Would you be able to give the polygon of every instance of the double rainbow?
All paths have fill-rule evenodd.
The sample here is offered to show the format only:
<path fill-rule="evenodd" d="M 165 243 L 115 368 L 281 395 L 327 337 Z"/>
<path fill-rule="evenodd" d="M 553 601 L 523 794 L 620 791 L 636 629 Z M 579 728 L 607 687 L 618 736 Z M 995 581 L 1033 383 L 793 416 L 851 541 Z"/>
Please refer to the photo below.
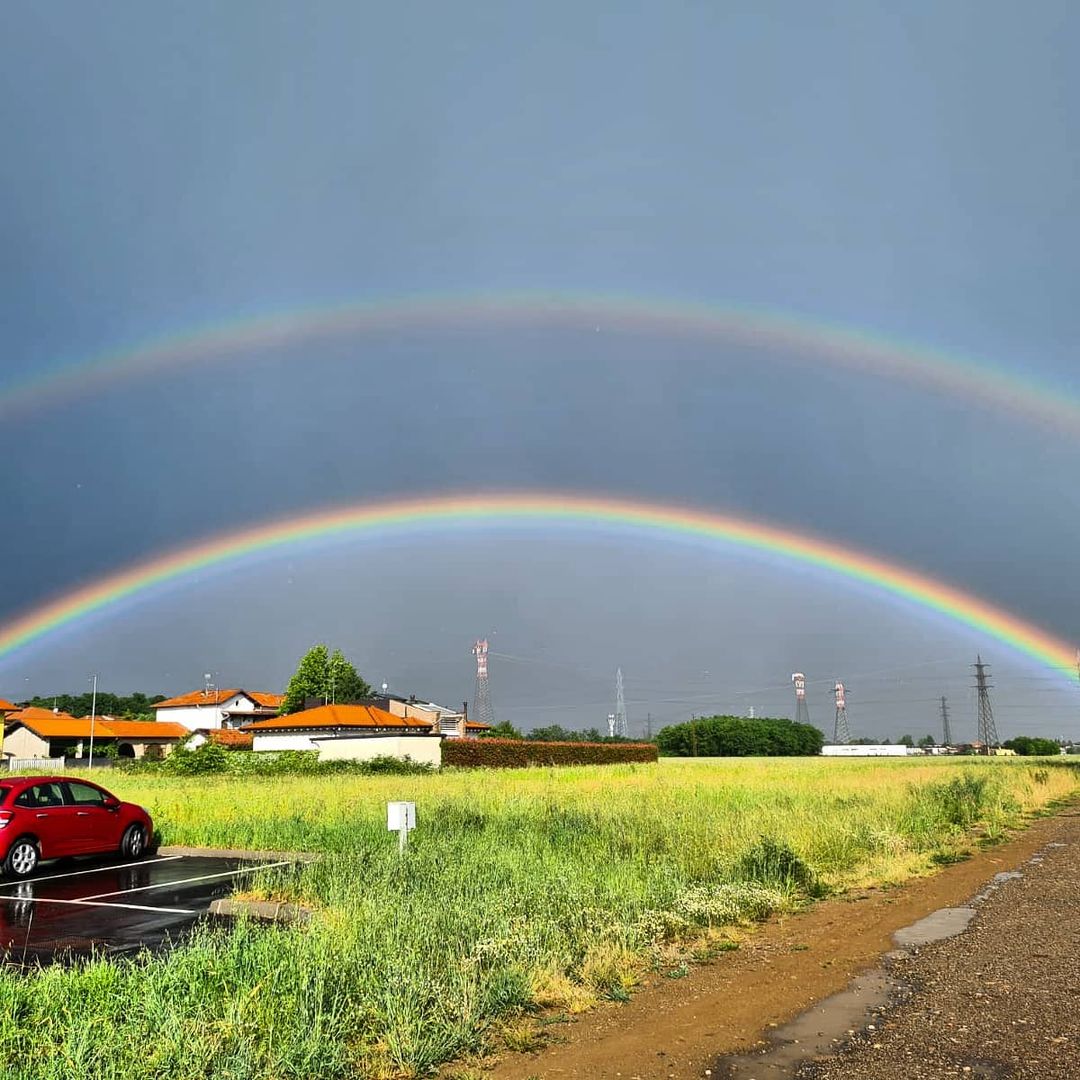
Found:
<path fill-rule="evenodd" d="M 214 324 L 49 369 L 23 382 L 0 386 L 0 418 L 14 417 L 54 402 L 77 398 L 120 381 L 229 361 L 255 364 L 270 350 L 400 330 L 539 325 L 700 338 L 739 346 L 778 349 L 797 361 L 811 361 L 875 376 L 901 380 L 980 404 L 1061 432 L 1080 435 L 1080 399 L 1066 390 L 951 352 L 935 350 L 890 337 L 760 307 L 715 305 L 585 293 L 527 292 L 482 292 L 458 295 L 422 295 L 332 306 L 314 306 Z"/>
<path fill-rule="evenodd" d="M 433 532 L 472 523 L 501 524 L 590 526 L 661 537 L 690 537 L 779 556 L 795 564 L 820 568 L 870 586 L 883 595 L 911 603 L 1003 643 L 1016 652 L 1046 665 L 1070 679 L 1074 679 L 1074 646 L 974 596 L 899 565 L 818 538 L 766 523 L 670 505 L 568 494 L 523 492 L 503 494 L 476 494 L 371 503 L 341 507 L 270 522 L 206 540 L 115 573 L 40 606 L 0 628 L 0 660 L 62 628 L 69 627 L 156 588 L 209 568 L 240 562 L 266 552 L 328 538 L 407 531 Z"/>

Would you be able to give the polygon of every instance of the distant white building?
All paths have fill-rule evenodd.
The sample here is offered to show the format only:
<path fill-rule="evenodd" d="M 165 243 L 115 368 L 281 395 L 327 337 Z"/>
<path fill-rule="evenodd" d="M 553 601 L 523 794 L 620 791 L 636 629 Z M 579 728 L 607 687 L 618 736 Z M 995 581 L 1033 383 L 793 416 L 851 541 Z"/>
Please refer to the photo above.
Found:
<path fill-rule="evenodd" d="M 242 689 L 229 689 L 219 690 L 211 688 L 197 691 L 154 704 L 157 720 L 183 724 L 189 731 L 235 728 L 252 721 L 276 716 L 282 701 L 282 695 L 260 692 L 249 692 Z"/>
<path fill-rule="evenodd" d="M 905 757 L 911 755 L 922 755 L 922 750 L 915 748 L 910 748 L 901 744 L 841 744 L 822 746 L 821 755 L 829 757 Z"/>

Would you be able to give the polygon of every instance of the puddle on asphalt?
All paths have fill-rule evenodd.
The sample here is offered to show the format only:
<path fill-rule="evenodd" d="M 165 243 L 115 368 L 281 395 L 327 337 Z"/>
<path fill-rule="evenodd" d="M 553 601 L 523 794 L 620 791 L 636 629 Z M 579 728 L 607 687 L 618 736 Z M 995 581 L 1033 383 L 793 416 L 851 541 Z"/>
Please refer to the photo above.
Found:
<path fill-rule="evenodd" d="M 857 1032 L 873 1033 L 877 1027 L 876 1020 L 886 1007 L 901 1001 L 912 992 L 910 987 L 890 972 L 891 963 L 910 956 L 910 951 L 955 937 L 967 929 L 977 912 L 974 906 L 941 909 L 894 933 L 893 939 L 899 950 L 886 955 L 884 967 L 855 978 L 847 989 L 824 1000 L 786 1024 L 769 1033 L 769 1047 L 763 1052 L 721 1059 L 715 1072 L 732 1080 L 793 1080 L 803 1066 L 816 1059 L 832 1055 Z M 981 904 L 1006 882 L 1024 877 L 1022 873 L 1011 871 L 996 874 L 982 891 L 972 900 L 972 904 Z"/>

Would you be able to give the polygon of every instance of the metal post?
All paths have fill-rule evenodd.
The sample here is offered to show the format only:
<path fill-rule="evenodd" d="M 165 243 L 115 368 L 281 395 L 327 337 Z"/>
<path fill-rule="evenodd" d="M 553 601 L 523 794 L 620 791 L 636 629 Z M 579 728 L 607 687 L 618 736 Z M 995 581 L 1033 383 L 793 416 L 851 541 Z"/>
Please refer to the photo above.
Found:
<path fill-rule="evenodd" d="M 93 765 L 93 754 L 95 727 L 96 711 L 96 699 L 97 675 L 96 673 L 91 676 L 92 682 L 92 706 L 90 730 L 89 755 L 89 768 L 92 769 Z"/>

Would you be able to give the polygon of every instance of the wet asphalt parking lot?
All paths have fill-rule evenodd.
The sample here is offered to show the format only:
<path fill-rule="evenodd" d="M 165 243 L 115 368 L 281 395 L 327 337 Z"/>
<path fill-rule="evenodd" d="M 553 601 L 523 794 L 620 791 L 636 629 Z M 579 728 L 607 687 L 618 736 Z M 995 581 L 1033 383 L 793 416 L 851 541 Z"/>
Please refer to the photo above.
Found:
<path fill-rule="evenodd" d="M 123 862 L 111 856 L 43 864 L 31 878 L 19 882 L 0 878 L 0 950 L 11 964 L 33 966 L 94 955 L 113 956 L 136 952 L 144 948 L 159 949 L 180 938 L 207 915 L 211 902 L 241 888 L 253 872 L 284 863 L 254 863 L 228 858 L 181 855 L 153 855 L 136 862 Z"/>

